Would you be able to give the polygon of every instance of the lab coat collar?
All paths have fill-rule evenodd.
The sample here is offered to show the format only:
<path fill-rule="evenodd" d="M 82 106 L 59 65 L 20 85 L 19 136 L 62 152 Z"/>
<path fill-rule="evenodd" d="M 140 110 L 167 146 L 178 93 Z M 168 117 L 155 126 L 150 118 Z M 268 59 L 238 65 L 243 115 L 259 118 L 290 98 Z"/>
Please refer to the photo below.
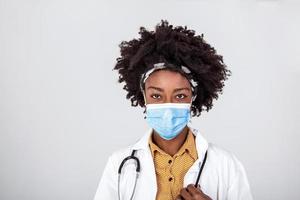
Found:
<path fill-rule="evenodd" d="M 191 131 L 196 137 L 195 138 L 196 147 L 198 155 L 198 159 L 201 161 L 203 160 L 205 153 L 208 148 L 208 143 L 206 139 L 201 135 L 198 129 L 191 127 L 191 125 L 188 125 L 188 127 Z M 153 130 L 152 128 L 151 128 L 146 131 L 146 132 L 143 136 L 143 137 L 138 140 L 133 146 L 133 149 L 138 150 L 142 149 L 144 150 L 148 150 L 149 148 L 149 137 L 150 137 Z"/>

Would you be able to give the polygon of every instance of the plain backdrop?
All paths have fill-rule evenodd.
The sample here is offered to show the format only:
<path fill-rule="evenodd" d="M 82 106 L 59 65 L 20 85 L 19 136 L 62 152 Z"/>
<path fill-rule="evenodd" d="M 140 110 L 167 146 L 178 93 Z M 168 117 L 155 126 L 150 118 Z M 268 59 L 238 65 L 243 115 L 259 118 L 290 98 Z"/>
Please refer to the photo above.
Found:
<path fill-rule="evenodd" d="M 162 18 L 174 25 L 182 25 L 195 30 L 197 34 L 204 34 L 204 39 L 216 48 L 217 52 L 222 55 L 233 75 L 226 81 L 223 94 L 214 103 L 213 109 L 197 118 L 193 118 L 193 126 L 199 129 L 208 140 L 235 154 L 242 162 L 247 172 L 254 198 L 260 200 L 300 199 L 300 144 L 299 140 L 300 118 L 299 108 L 300 42 L 300 5 L 297 1 L 281 0 L 266 1 L 252 0 L 228 1 L 193 0 L 132 1 L 70 0 L 0 0 L 0 200 L 92 200 L 108 157 L 112 152 L 135 142 L 148 128 L 143 116 L 143 109 L 131 107 L 125 92 L 117 81 L 117 72 L 112 70 L 119 54 L 118 44 L 123 40 L 130 40 L 137 37 L 140 25 L 152 31 Z"/>

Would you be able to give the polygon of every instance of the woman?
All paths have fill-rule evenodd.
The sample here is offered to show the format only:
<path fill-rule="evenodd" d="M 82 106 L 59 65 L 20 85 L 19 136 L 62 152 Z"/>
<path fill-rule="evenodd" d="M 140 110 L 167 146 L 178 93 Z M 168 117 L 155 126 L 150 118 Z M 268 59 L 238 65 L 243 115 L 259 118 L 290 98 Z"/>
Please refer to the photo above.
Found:
<path fill-rule="evenodd" d="M 132 106 L 140 106 L 145 108 L 146 120 L 151 127 L 139 141 L 133 145 L 112 154 L 109 158 L 98 187 L 94 200 L 136 199 L 141 200 L 169 200 L 178 199 L 193 200 L 251 200 L 252 198 L 245 170 L 239 160 L 232 154 L 206 141 L 200 133 L 189 124 L 191 116 L 199 116 L 204 109 L 207 111 L 211 109 L 213 99 L 217 99 L 222 90 L 225 81 L 230 74 L 221 56 L 217 54 L 214 48 L 204 41 L 203 36 L 195 35 L 194 31 L 180 26 L 174 27 L 165 20 L 156 26 L 155 31 L 147 31 L 144 27 L 140 27 L 140 38 L 120 43 L 121 55 L 117 60 L 115 68 L 119 73 L 119 83 L 125 82 L 124 88 L 127 92 L 127 99 L 131 100 Z"/>

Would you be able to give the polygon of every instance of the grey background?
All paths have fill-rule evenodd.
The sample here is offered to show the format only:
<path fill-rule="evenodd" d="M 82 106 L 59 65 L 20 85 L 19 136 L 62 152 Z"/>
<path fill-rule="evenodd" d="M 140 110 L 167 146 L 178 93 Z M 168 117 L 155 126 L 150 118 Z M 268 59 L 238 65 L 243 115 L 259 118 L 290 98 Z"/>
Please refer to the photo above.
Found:
<path fill-rule="evenodd" d="M 108 156 L 115 150 L 125 147 L 138 139 L 149 128 L 143 118 L 143 109 L 130 107 L 130 103 L 125 97 L 125 93 L 117 82 L 117 72 L 112 70 L 119 52 L 118 45 L 122 40 L 128 40 L 138 36 L 138 28 L 142 25 L 151 30 L 162 19 L 167 19 L 173 25 L 186 25 L 198 34 L 204 33 L 204 37 L 222 55 L 233 74 L 226 83 L 223 95 L 215 102 L 212 110 L 193 120 L 194 127 L 198 128 L 208 140 L 236 154 L 245 166 L 255 199 L 259 200 L 300 199 L 299 119 L 299 105 L 300 43 L 299 34 L 300 16 L 299 12 L 300 4 L 296 1 L 281 0 L 275 1 L 257 1 L 253 0 L 227 1 L 190 0 L 182 1 L 107 1 L 93 0 L 81 1 L 59 0 L 44 1 L 40 0 L 0 0 L 0 200 L 92 200 Z"/>

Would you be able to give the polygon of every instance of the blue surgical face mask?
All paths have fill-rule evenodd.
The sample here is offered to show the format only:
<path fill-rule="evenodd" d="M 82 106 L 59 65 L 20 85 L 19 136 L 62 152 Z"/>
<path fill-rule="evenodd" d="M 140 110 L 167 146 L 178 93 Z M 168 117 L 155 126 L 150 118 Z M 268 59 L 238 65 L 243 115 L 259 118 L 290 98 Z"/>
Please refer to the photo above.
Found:
<path fill-rule="evenodd" d="M 163 139 L 170 140 L 174 138 L 182 131 L 189 121 L 190 119 L 190 108 L 191 104 L 189 103 L 164 103 L 160 104 L 146 104 L 146 119 L 150 127 L 152 127 Z"/>

